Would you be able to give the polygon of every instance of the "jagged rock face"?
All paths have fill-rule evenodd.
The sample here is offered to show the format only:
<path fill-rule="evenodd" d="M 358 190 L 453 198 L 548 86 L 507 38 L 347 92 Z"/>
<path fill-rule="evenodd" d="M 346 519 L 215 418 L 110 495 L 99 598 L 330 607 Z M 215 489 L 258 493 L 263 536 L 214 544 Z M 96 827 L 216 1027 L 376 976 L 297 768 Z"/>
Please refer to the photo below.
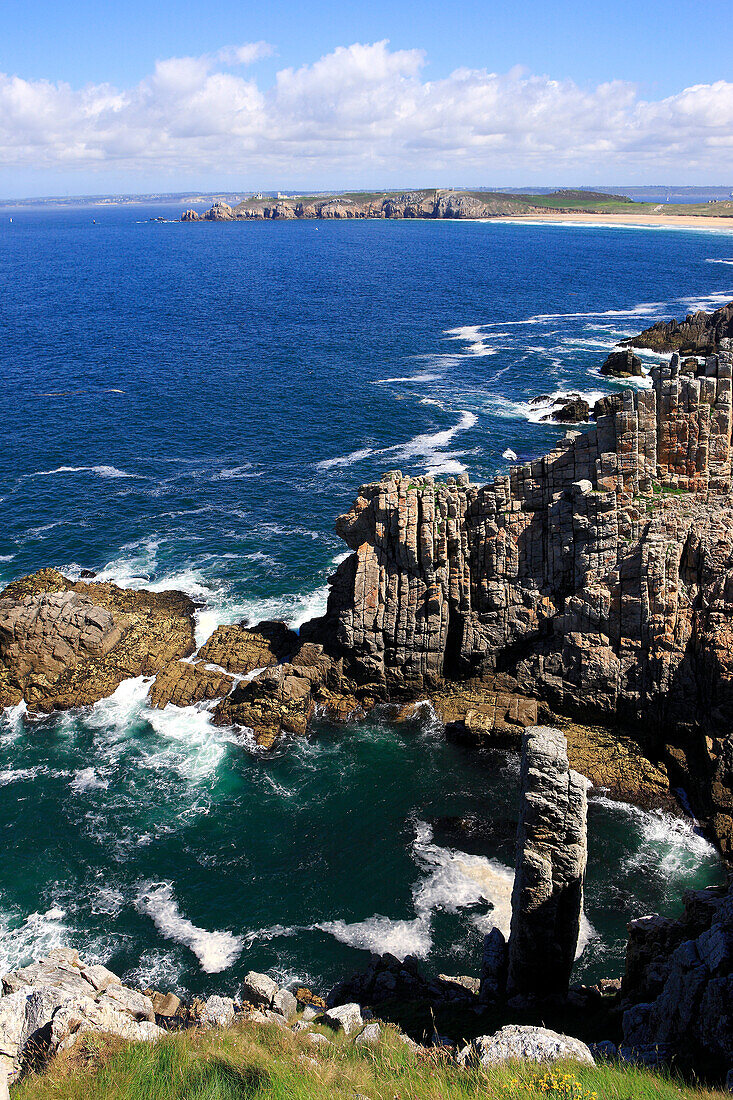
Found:
<path fill-rule="evenodd" d="M 153 1040 L 166 1034 L 156 1025 L 153 1005 L 148 997 L 123 985 L 118 977 L 103 966 L 85 964 L 74 949 L 56 948 L 45 958 L 23 969 L 3 975 L 0 999 L 0 1087 L 8 1078 L 12 1081 L 33 1061 L 73 1046 L 85 1033 L 92 1032 L 118 1036 L 129 1041 Z"/>
<path fill-rule="evenodd" d="M 599 373 L 613 377 L 643 377 L 644 375 L 641 359 L 632 352 L 630 347 L 626 351 L 618 352 L 611 352 L 601 367 Z"/>
<path fill-rule="evenodd" d="M 733 301 L 711 313 L 699 311 L 687 315 L 684 321 L 657 322 L 637 336 L 624 341 L 627 345 L 659 351 L 678 351 L 684 354 L 708 355 L 719 349 L 723 340 L 733 338 Z"/>
<path fill-rule="evenodd" d="M 644 1063 L 674 1059 L 683 1066 L 692 1067 L 699 1073 L 725 1073 L 733 1060 L 733 895 L 723 887 L 685 894 L 684 914 L 678 922 L 655 916 L 632 921 L 629 928 L 626 969 L 621 989 L 624 1039 L 620 1052 L 627 1059 Z"/>
<path fill-rule="evenodd" d="M 224 202 L 215 202 L 211 209 L 202 215 L 203 220 L 234 220 L 234 215 L 231 206 Z M 184 219 L 188 221 L 193 219 Z"/>
<path fill-rule="evenodd" d="M 507 992 L 510 997 L 531 998 L 566 995 L 577 946 L 583 897 L 583 886 L 587 857 L 587 781 L 569 767 L 565 738 L 560 731 L 545 727 L 535 727 L 525 731 L 520 779 L 521 800 L 509 946 Z"/>
<path fill-rule="evenodd" d="M 341 220 L 345 219 L 386 218 L 396 219 L 433 218 L 470 219 L 539 212 L 539 208 L 528 203 L 488 194 L 483 198 L 460 192 L 437 192 L 417 192 L 386 196 L 361 202 L 346 196 L 341 196 L 306 202 L 295 200 L 247 200 L 234 208 L 223 202 L 217 202 L 203 215 L 190 217 L 191 211 L 187 211 L 181 216 L 182 221 L 210 220 L 319 218 Z"/>
<path fill-rule="evenodd" d="M 124 590 L 110 583 L 73 583 L 51 568 L 9 584 L 0 597 L 0 706 L 11 706 L 25 700 L 30 711 L 43 712 L 91 704 L 111 694 L 124 679 L 144 674 L 153 675 L 194 651 L 194 605 L 188 597 L 178 592 L 153 593 Z"/>
<path fill-rule="evenodd" d="M 733 747 L 726 734 L 733 712 L 733 656 L 729 645 L 733 615 L 733 506 L 731 502 L 731 382 L 733 355 L 725 348 L 691 374 L 681 372 L 679 358 L 652 371 L 653 389 L 605 399 L 596 406 L 597 426 L 584 434 L 570 432 L 549 454 L 479 488 L 464 475 L 439 486 L 431 477 L 405 478 L 398 470 L 361 489 L 351 511 L 337 520 L 336 530 L 354 552 L 336 571 L 320 635 L 344 656 L 355 679 L 397 692 L 418 693 L 438 687 L 443 679 L 512 671 L 523 693 L 542 697 L 560 712 L 588 710 L 644 723 L 690 786 L 700 812 L 715 815 L 713 825 L 725 849 L 733 833 Z"/>

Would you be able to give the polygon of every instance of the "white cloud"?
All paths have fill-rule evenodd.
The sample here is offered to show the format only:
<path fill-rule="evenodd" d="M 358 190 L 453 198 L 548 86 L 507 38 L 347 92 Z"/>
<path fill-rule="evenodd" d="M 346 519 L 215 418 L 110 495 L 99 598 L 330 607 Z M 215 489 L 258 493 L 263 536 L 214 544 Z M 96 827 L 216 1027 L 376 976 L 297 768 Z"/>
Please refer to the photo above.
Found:
<path fill-rule="evenodd" d="M 230 46 L 224 47 L 217 52 L 216 59 L 225 65 L 249 65 L 257 61 L 272 55 L 275 51 L 273 46 L 264 40 L 252 43 L 248 43 L 238 46 Z"/>
<path fill-rule="evenodd" d="M 733 170 L 733 83 L 723 81 L 690 87 L 659 101 L 642 100 L 633 85 L 620 81 L 587 87 L 514 69 L 504 74 L 462 68 L 435 82 L 423 78 L 425 59 L 420 50 L 391 50 L 385 41 L 339 48 L 314 63 L 279 71 L 269 86 L 233 70 L 273 54 L 271 45 L 261 42 L 225 47 L 215 54 L 158 61 L 152 74 L 128 90 L 98 84 L 80 88 L 0 74 L 0 164 L 3 169 L 92 169 L 96 171 L 234 174 L 304 185 L 326 179 L 364 181 L 396 174 L 426 183 L 449 172 L 454 181 L 470 179 L 489 183 L 503 175 L 618 179 L 646 172 L 653 180 L 695 172 L 721 180 Z"/>

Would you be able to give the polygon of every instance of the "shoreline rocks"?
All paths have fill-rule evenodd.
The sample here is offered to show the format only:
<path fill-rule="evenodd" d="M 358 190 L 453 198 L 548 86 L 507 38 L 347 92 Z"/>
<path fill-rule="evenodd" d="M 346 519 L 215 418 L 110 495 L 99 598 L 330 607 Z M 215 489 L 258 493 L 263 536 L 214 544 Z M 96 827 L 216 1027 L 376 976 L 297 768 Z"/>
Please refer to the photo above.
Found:
<path fill-rule="evenodd" d="M 644 372 L 641 359 L 633 353 L 630 347 L 623 351 L 615 351 L 610 353 L 600 368 L 600 374 L 617 378 L 644 377 Z"/>
<path fill-rule="evenodd" d="M 111 695 L 123 680 L 142 675 L 156 675 L 172 662 L 194 653 L 194 603 L 180 591 L 157 593 L 122 589 L 111 583 L 72 582 L 53 569 L 45 569 L 9 584 L 0 595 L 0 706 L 13 706 L 25 699 L 29 712 L 39 713 L 91 704 Z"/>
<path fill-rule="evenodd" d="M 488 192 L 474 193 L 442 189 L 382 195 L 375 195 L 362 201 L 348 195 L 316 197 L 306 201 L 297 198 L 279 199 L 247 199 L 233 207 L 224 202 L 216 202 L 206 213 L 200 214 L 193 210 L 187 210 L 180 216 L 183 222 L 209 221 L 321 219 L 325 220 L 384 219 L 469 219 L 535 213 L 541 210 L 524 199 Z"/>
<path fill-rule="evenodd" d="M 711 355 L 720 349 L 725 339 L 733 339 L 733 301 L 710 313 L 702 310 L 688 314 L 683 321 L 657 322 L 638 335 L 620 342 L 630 348 L 634 347 L 645 348 L 660 352 L 677 352 L 690 355 Z"/>

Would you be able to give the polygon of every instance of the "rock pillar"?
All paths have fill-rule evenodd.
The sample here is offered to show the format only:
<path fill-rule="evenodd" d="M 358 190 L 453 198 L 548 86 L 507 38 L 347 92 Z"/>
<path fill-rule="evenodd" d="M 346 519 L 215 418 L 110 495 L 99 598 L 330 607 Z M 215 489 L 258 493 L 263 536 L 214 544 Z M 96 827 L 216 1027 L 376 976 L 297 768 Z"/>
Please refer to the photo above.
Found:
<path fill-rule="evenodd" d="M 583 898 L 583 886 L 587 856 L 587 780 L 569 768 L 566 739 L 562 733 L 549 727 L 531 727 L 524 732 L 521 772 L 521 801 L 513 893 L 507 992 L 509 996 L 533 999 L 566 994 L 577 947 Z"/>

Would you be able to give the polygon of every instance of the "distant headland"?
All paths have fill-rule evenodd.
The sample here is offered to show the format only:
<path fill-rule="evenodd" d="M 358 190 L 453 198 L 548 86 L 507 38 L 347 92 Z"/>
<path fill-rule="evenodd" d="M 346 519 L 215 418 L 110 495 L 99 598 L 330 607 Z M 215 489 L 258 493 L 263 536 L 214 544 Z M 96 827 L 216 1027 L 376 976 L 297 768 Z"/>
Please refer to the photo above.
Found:
<path fill-rule="evenodd" d="M 204 214 L 188 208 L 180 217 L 185 222 L 220 221 L 326 219 L 333 220 L 364 219 L 480 220 L 494 218 L 528 218 L 545 221 L 598 221 L 609 218 L 621 224 L 733 227 L 733 195 L 704 202 L 675 203 L 637 201 L 625 195 L 579 189 L 560 190 L 546 194 L 512 193 L 447 189 L 424 189 L 404 192 L 346 192 L 341 194 L 252 196 L 233 205 L 218 200 Z"/>

